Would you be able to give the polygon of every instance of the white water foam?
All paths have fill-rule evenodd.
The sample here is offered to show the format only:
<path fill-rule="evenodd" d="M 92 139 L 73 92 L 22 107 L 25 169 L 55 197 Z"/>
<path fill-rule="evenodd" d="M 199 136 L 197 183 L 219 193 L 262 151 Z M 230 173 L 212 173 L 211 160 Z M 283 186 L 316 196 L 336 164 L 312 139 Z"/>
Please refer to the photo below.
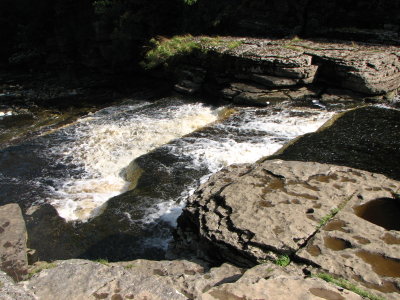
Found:
<path fill-rule="evenodd" d="M 200 179 L 200 183 L 205 182 L 211 175 L 224 167 L 232 164 L 253 163 L 265 156 L 273 154 L 287 142 L 296 137 L 316 130 L 333 116 L 333 112 L 305 109 L 301 109 L 271 113 L 266 110 L 246 108 L 242 110 L 239 115 L 213 126 L 220 132 L 215 136 L 210 136 L 191 138 L 186 137 L 177 142 L 166 146 L 174 155 L 191 157 L 192 165 L 187 167 L 197 168 L 206 166 L 211 171 Z M 198 185 L 197 181 L 187 188 L 179 199 L 171 199 L 155 205 L 141 221 L 147 224 L 160 221 L 167 222 L 174 227 L 185 203 L 185 199 L 193 193 Z"/>
<path fill-rule="evenodd" d="M 134 159 L 174 139 L 181 137 L 218 119 L 219 109 L 214 109 L 200 104 L 168 103 L 160 105 L 142 102 L 108 108 L 100 111 L 87 118 L 81 119 L 74 125 L 65 129 L 60 133 L 64 141 L 61 145 L 52 148 L 53 155 L 62 154 L 61 162 L 75 167 L 77 175 L 64 179 L 49 201 L 57 210 L 60 216 L 69 221 L 76 220 L 84 221 L 98 213 L 98 209 L 109 199 L 125 191 L 129 185 L 119 173 Z"/>

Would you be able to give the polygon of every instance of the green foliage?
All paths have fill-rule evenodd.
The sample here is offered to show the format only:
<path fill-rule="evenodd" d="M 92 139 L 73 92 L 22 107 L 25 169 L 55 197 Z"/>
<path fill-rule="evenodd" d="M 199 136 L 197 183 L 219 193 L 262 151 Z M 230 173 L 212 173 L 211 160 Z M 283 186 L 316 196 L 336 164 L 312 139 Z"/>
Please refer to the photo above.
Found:
<path fill-rule="evenodd" d="M 243 42 L 241 41 L 231 41 L 233 42 L 229 42 L 227 45 L 227 47 L 231 50 L 236 48 L 240 46 L 240 44 L 241 46 Z"/>
<path fill-rule="evenodd" d="M 375 295 L 369 292 L 346 280 L 341 278 L 335 278 L 329 274 L 325 273 L 319 273 L 313 276 L 324 280 L 327 282 L 332 283 L 343 288 L 351 291 L 365 298 L 372 300 L 386 300 L 385 298 L 378 296 Z"/>
<path fill-rule="evenodd" d="M 126 269 L 131 269 L 135 267 L 135 265 L 133 264 L 130 264 L 122 266 Z"/>
<path fill-rule="evenodd" d="M 282 255 L 280 256 L 276 259 L 274 263 L 277 265 L 284 267 L 288 266 L 289 265 L 291 261 L 289 256 L 287 255 Z"/>
<path fill-rule="evenodd" d="M 168 66 L 169 61 L 177 57 L 190 54 L 196 51 L 206 53 L 213 47 L 225 47 L 231 50 L 241 45 L 243 41 L 235 41 L 225 40 L 220 37 L 202 37 L 196 38 L 190 35 L 185 35 L 181 36 L 175 36 L 169 39 L 165 38 L 151 39 L 150 42 L 152 47 L 145 55 L 145 60 L 140 64 L 146 69 L 151 69 L 161 65 Z"/>
<path fill-rule="evenodd" d="M 55 263 L 43 262 L 41 263 L 29 270 L 28 274 L 28 278 L 30 278 L 34 275 L 41 272 L 42 270 L 49 269 L 56 267 L 58 265 Z"/>
<path fill-rule="evenodd" d="M 327 224 L 340 210 L 340 208 L 333 208 L 328 214 L 321 218 L 320 222 L 319 220 L 318 228 L 320 228 Z"/>
<path fill-rule="evenodd" d="M 183 0 L 185 4 L 189 5 L 193 5 L 193 4 L 197 3 L 197 0 Z"/>
<path fill-rule="evenodd" d="M 190 54 L 195 50 L 201 48 L 199 43 L 194 40 L 192 36 L 188 35 L 183 36 L 176 36 L 170 39 L 165 39 L 158 40 L 153 38 L 150 41 L 154 48 L 147 52 L 145 56 L 145 62 L 142 63 L 142 66 L 146 69 L 151 69 L 156 67 L 160 65 L 166 65 L 171 58 L 176 56 Z"/>
<path fill-rule="evenodd" d="M 108 265 L 109 263 L 110 262 L 106 259 L 98 259 L 94 261 L 104 265 Z"/>

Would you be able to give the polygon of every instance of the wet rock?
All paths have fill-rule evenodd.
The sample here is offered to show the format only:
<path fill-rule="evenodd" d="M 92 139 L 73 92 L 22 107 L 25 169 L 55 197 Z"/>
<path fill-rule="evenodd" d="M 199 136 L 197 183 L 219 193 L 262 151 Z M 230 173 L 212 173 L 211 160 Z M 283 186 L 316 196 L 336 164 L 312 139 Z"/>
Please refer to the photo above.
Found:
<path fill-rule="evenodd" d="M 269 159 L 277 158 L 287 160 L 311 161 L 348 166 L 382 174 L 395 179 L 400 180 L 400 112 L 397 110 L 370 106 L 348 111 L 338 115 L 328 122 L 321 128 L 317 132 L 305 135 L 291 142 L 284 147 Z"/>
<path fill-rule="evenodd" d="M 318 90 L 313 90 L 307 87 L 303 87 L 301 88 L 292 90 L 288 90 L 286 93 L 292 101 L 305 101 L 315 99 L 317 99 L 319 94 Z"/>
<path fill-rule="evenodd" d="M 263 93 L 255 93 L 245 92 L 241 93 L 233 98 L 233 103 L 241 105 L 260 106 L 266 106 L 280 102 L 291 99 L 288 96 L 282 92 L 278 91 L 269 91 L 271 92 Z"/>
<path fill-rule="evenodd" d="M 238 265 L 251 265 L 264 260 L 275 260 L 278 254 L 293 254 L 305 246 L 307 242 L 317 231 L 324 217 L 330 214 L 332 209 L 339 208 L 355 197 L 361 189 L 365 198 L 371 195 L 375 197 L 390 197 L 400 186 L 399 182 L 391 180 L 384 176 L 350 168 L 309 162 L 284 161 L 280 160 L 269 160 L 253 165 L 247 164 L 229 167 L 217 173 L 201 186 L 189 200 L 187 206 L 178 221 L 178 244 L 191 247 L 200 254 L 212 259 L 226 260 Z M 382 188 L 378 191 L 373 190 L 377 186 Z"/>
<path fill-rule="evenodd" d="M 27 267 L 28 263 L 26 250 L 27 234 L 25 224 L 20 208 L 17 204 L 8 204 L 0 207 L 0 269 L 5 272 L 15 280 L 18 281 L 24 279 L 27 274 Z"/>
<path fill-rule="evenodd" d="M 253 81 L 259 83 L 268 87 L 283 87 L 294 86 L 298 84 L 299 80 L 285 78 L 265 75 L 253 74 L 251 77 Z"/>
<path fill-rule="evenodd" d="M 0 272 L 0 300 L 34 300 L 36 299 L 32 293 L 28 291 L 24 290 L 24 288 L 14 283 L 13 279 L 8 276 L 8 275 L 1 271 Z"/>

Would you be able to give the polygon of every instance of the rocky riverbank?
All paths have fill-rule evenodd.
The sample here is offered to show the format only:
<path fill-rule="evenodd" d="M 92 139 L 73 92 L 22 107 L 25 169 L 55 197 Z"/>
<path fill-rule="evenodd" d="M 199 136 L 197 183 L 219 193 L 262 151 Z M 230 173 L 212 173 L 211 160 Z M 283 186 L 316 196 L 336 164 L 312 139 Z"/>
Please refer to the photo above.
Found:
<path fill-rule="evenodd" d="M 365 107 L 349 111 L 334 118 L 318 131 L 295 140 L 272 156 L 265 158 L 254 164 L 233 165 L 218 172 L 199 188 L 190 199 L 179 220 L 175 240 L 171 245 L 169 261 L 138 260 L 112 263 L 106 261 L 70 260 L 49 263 L 41 262 L 28 265 L 26 255 L 26 234 L 22 217 L 14 204 L 2 207 L 1 256 L 3 270 L 20 282 L 16 283 L 3 272 L 0 277 L 1 299 L 243 299 L 397 299 L 400 293 L 400 256 L 399 197 L 400 183 L 398 179 L 399 169 L 397 156 L 400 152 L 399 111 L 387 108 Z M 304 143 L 318 152 L 315 163 L 308 157 L 304 163 L 302 154 L 308 153 Z M 389 164 L 379 169 L 369 161 L 375 160 L 374 153 Z M 333 145 L 324 139 L 332 136 Z M 343 151 L 350 154 L 343 157 Z M 363 154 L 372 155 L 366 158 Z"/>
<path fill-rule="evenodd" d="M 168 76 L 175 76 L 175 90 L 182 93 L 191 94 L 201 92 L 236 104 L 253 105 L 267 105 L 281 101 L 305 101 L 318 100 L 325 105 L 340 102 L 377 102 L 385 100 L 391 101 L 396 97 L 400 82 L 400 48 L 396 46 L 388 46 L 340 41 L 314 40 L 305 40 L 297 38 L 277 40 L 227 37 L 203 37 L 174 38 L 160 42 L 148 59 L 152 59 L 159 54 L 160 61 L 167 65 Z M 179 48 L 179 40 L 192 44 L 193 50 Z M 157 52 L 157 48 L 162 51 L 169 47 L 169 53 Z"/>

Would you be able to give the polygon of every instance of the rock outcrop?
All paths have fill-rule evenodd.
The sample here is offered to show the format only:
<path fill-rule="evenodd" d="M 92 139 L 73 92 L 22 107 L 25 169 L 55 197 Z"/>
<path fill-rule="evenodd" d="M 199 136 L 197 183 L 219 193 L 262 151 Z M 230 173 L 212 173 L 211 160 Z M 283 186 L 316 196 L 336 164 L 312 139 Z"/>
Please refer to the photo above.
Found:
<path fill-rule="evenodd" d="M 70 260 L 56 262 L 41 270 L 29 280 L 12 286 L 13 291 L 18 291 L 22 299 L 38 299 L 42 300 L 53 299 L 137 299 L 141 300 L 150 299 L 266 299 L 280 299 L 284 300 L 295 299 L 312 299 L 319 297 L 330 299 L 348 299 L 361 300 L 362 298 L 354 293 L 329 284 L 318 278 L 312 278 L 304 274 L 300 267 L 293 265 L 284 268 L 271 263 L 262 264 L 246 271 L 228 264 L 209 269 L 196 263 L 183 260 L 171 261 L 155 261 L 139 260 L 109 264 L 93 262 L 84 260 Z"/>
<path fill-rule="evenodd" d="M 139 260 L 116 263 L 101 263 L 84 260 L 68 260 L 66 261 L 58 261 L 40 270 L 40 264 L 37 266 L 40 271 L 29 280 L 20 284 L 29 292 L 33 292 L 36 297 L 41 300 L 54 299 L 161 299 L 200 299 L 202 293 L 215 286 L 236 281 L 242 274 L 242 269 L 226 264 L 218 268 L 208 269 L 199 264 L 183 260 L 171 261 L 157 261 Z"/>
<path fill-rule="evenodd" d="M 287 255 L 298 261 L 310 263 L 334 274 L 351 279 L 356 278 L 367 287 L 390 293 L 399 293 L 400 247 L 398 240 L 400 234 L 398 220 L 400 216 L 400 201 L 395 195 L 400 189 L 400 182 L 381 175 L 347 167 L 307 162 L 269 160 L 253 165 L 248 164 L 229 167 L 217 173 L 206 183 L 201 186 L 190 199 L 179 221 L 178 233 L 182 240 L 184 246 L 197 250 L 200 255 L 247 266 L 267 260 L 276 260 L 279 255 Z M 391 213 L 384 214 L 380 210 Z M 385 238 L 391 243 L 384 242 Z M 397 298 L 389 295 L 391 299 Z"/>
<path fill-rule="evenodd" d="M 27 249 L 26 245 L 27 241 L 27 234 L 24 220 L 22 216 L 21 210 L 17 204 L 9 204 L 0 207 L 0 270 L 5 272 L 15 280 L 19 281 L 25 278 L 27 274 L 27 268 L 28 264 L 27 255 Z"/>
<path fill-rule="evenodd" d="M 188 247 L 200 256 L 217 261 L 229 261 L 237 265 L 249 266 L 268 260 L 277 260 L 283 255 L 290 257 L 296 263 L 312 266 L 321 272 L 326 272 L 361 285 L 386 299 L 398 299 L 400 292 L 400 202 L 399 133 L 399 111 L 375 107 L 363 107 L 339 115 L 327 123 L 316 133 L 308 134 L 293 141 L 272 156 L 265 158 L 254 164 L 232 165 L 215 174 L 193 194 L 178 222 L 177 239 L 174 245 L 176 252 Z M 241 288 L 236 284 L 228 289 L 219 289 L 227 293 L 232 292 L 239 297 L 243 297 Z M 259 286 L 252 286 L 256 291 Z"/>
<path fill-rule="evenodd" d="M 200 91 L 217 95 L 226 100 L 237 104 L 258 105 L 267 105 L 278 101 L 320 99 L 329 103 L 332 99 L 332 94 L 341 101 L 360 101 L 364 100 L 375 101 L 394 98 L 400 85 L 400 48 L 393 46 L 382 46 L 342 42 L 314 41 L 297 39 L 287 40 L 254 39 L 248 38 L 214 38 L 194 37 L 193 41 L 200 44 L 202 50 L 200 55 L 195 55 L 178 59 L 179 64 L 172 63 L 178 67 L 173 70 L 178 82 L 175 87 L 178 92 L 191 94 Z"/>

